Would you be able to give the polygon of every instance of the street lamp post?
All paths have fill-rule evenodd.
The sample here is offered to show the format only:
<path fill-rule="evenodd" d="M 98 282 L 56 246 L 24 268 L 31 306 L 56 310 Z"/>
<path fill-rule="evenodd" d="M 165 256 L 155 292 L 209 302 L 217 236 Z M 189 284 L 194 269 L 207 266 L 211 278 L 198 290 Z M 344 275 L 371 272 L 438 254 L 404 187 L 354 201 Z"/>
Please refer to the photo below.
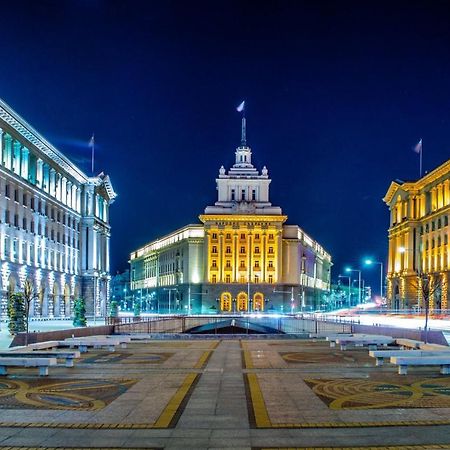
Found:
<path fill-rule="evenodd" d="M 383 264 L 382 262 L 374 261 L 370 259 L 366 259 L 365 262 L 366 265 L 379 264 L 380 266 L 380 297 L 383 298 L 383 273 L 384 275 L 383 268 Z"/>
<path fill-rule="evenodd" d="M 351 305 L 351 277 L 349 276 L 338 275 L 338 278 L 347 278 L 348 280 L 348 307 L 352 306 Z"/>
<path fill-rule="evenodd" d="M 361 304 L 361 270 L 357 269 L 352 269 L 348 267 L 344 270 L 347 272 L 358 272 L 358 303 Z"/>
<path fill-rule="evenodd" d="M 294 294 L 294 286 L 293 288 L 292 286 L 290 291 L 273 290 L 274 293 L 290 293 L 291 295 L 291 314 L 295 313 L 294 312 L 295 303 Z"/>

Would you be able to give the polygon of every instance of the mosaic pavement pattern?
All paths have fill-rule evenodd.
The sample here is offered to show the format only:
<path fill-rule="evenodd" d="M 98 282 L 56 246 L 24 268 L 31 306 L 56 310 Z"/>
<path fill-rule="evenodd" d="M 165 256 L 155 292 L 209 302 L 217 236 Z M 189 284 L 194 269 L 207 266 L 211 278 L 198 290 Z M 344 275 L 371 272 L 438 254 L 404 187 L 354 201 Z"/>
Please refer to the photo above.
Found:
<path fill-rule="evenodd" d="M 91 352 L 87 358 L 83 358 L 82 362 L 87 364 L 102 363 L 115 363 L 119 362 L 123 364 L 161 364 L 168 360 L 175 353 L 151 353 L 143 352 L 139 353 L 121 352 L 105 353 L 105 352 L 94 354 Z"/>
<path fill-rule="evenodd" d="M 138 380 L 91 379 L 85 380 L 43 379 L 26 380 L 12 379 L 0 379 L 0 409 L 51 409 L 68 410 L 89 411 L 100 410 L 124 393 Z"/>
<path fill-rule="evenodd" d="M 389 408 L 450 408 L 450 376 L 444 377 L 423 379 L 412 383 L 403 383 L 398 376 L 395 378 L 386 376 L 384 381 L 357 379 L 304 379 L 305 382 L 320 399 L 332 409 L 366 409 Z"/>

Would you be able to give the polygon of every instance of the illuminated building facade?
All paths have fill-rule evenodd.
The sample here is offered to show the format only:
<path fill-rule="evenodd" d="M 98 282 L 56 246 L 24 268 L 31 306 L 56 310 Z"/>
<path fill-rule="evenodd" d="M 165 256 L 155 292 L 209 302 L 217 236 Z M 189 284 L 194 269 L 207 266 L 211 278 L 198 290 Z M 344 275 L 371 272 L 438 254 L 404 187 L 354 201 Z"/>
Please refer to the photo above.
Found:
<path fill-rule="evenodd" d="M 228 172 L 221 166 L 217 180 L 218 201 L 212 206 L 208 206 L 200 217 L 201 224 L 188 225 L 131 253 L 131 286 L 135 299 L 145 299 L 153 312 L 185 313 L 190 311 L 198 313 L 222 312 L 226 313 L 263 311 L 294 312 L 319 309 L 323 295 L 329 291 L 331 260 L 330 255 L 296 225 L 286 225 L 287 216 L 282 214 L 281 208 L 271 204 L 269 200 L 269 186 L 271 182 L 266 166 L 260 172 L 252 165 L 252 150 L 246 145 L 244 117 L 241 144 L 235 151 L 235 163 Z M 148 297 L 154 298 L 149 304 Z"/>
<path fill-rule="evenodd" d="M 87 176 L 7 105 L 0 100 L 0 297 L 1 316 L 5 318 L 7 310 L 7 300 L 10 294 L 22 290 L 26 279 L 30 280 L 39 296 L 30 306 L 30 315 L 48 317 L 70 317 L 73 310 L 73 302 L 76 297 L 83 297 L 86 301 L 87 315 L 105 315 L 109 291 L 109 243 L 110 239 L 109 206 L 116 196 L 108 177 L 103 174 L 92 177 Z"/>
<path fill-rule="evenodd" d="M 430 308 L 435 309 L 448 309 L 448 286 L 450 266 L 449 237 L 450 191 L 450 159 L 417 181 L 405 182 L 398 180 L 392 182 L 383 200 L 388 206 L 390 210 L 389 247 L 389 255 L 387 279 L 387 298 L 389 307 L 396 309 L 410 309 L 414 307 L 424 307 L 420 285 L 424 273 L 429 277 L 431 286 L 435 283 L 438 288 L 431 289 Z"/>

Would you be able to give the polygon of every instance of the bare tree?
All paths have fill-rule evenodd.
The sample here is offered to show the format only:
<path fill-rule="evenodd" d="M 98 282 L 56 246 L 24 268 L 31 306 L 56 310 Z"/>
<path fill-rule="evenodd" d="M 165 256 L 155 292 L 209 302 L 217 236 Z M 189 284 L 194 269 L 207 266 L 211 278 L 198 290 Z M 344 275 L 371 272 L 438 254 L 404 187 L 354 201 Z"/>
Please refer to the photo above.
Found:
<path fill-rule="evenodd" d="M 25 305 L 25 318 L 26 330 L 25 345 L 28 345 L 29 319 L 29 315 L 30 307 L 33 301 L 39 298 L 40 293 L 34 286 L 30 279 L 26 279 L 24 283 L 23 294 L 24 301 Z"/>
<path fill-rule="evenodd" d="M 425 311 L 425 323 L 424 327 L 425 337 L 425 344 L 428 340 L 428 324 L 430 309 L 430 301 L 434 298 L 436 294 L 440 292 L 442 287 L 442 279 L 439 273 L 430 274 L 419 272 L 417 276 L 417 284 L 413 283 L 414 288 L 416 289 L 422 300 Z"/>

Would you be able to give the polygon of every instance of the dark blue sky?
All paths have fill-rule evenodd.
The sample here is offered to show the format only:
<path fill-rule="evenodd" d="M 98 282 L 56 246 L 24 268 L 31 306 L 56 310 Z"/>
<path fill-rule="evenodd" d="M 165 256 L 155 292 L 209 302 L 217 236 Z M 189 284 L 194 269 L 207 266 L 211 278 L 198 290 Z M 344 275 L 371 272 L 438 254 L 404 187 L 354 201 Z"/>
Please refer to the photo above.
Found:
<path fill-rule="evenodd" d="M 431 169 L 450 157 L 450 5 L 446 2 L 392 2 L 298 1 L 292 2 L 100 1 L 102 0 L 2 2 L 0 96 L 65 153 L 89 167 L 89 149 L 70 145 L 71 140 L 88 141 L 94 130 L 98 146 L 96 166 L 110 175 L 119 197 L 111 209 L 113 271 L 126 268 L 129 252 L 146 242 L 187 223 L 195 222 L 205 206 L 216 201 L 215 179 L 220 165 L 231 166 L 239 137 L 239 116 L 234 109 L 243 98 L 247 101 L 248 137 L 257 167 L 267 166 L 272 179 L 271 198 L 289 217 L 289 223 L 298 224 L 333 254 L 335 277 L 346 263 L 358 265 L 364 256 L 386 259 L 388 212 L 381 200 L 393 178 L 414 179 L 418 174 L 418 156 L 410 150 L 421 137 L 424 141 L 424 169 Z"/>

